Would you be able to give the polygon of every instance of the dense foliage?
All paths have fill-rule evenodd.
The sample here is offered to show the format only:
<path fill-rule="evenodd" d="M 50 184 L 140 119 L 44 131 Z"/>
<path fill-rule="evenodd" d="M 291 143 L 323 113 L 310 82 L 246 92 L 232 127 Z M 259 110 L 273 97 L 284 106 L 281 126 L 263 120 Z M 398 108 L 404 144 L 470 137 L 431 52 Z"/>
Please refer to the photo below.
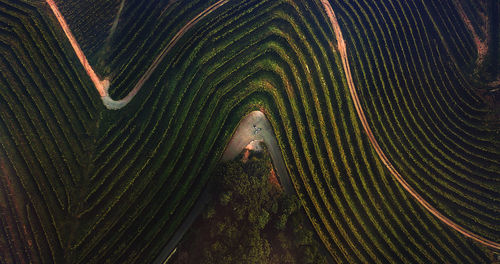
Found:
<path fill-rule="evenodd" d="M 268 157 L 260 158 L 254 157 L 245 163 L 237 160 L 223 163 L 216 168 L 214 177 L 215 193 L 215 200 L 211 203 L 201 219 L 194 226 L 187 237 L 180 245 L 172 263 L 176 264 L 187 263 L 229 263 L 246 263 L 250 264 L 265 263 L 284 263 L 317 264 L 326 263 L 326 257 L 320 253 L 320 245 L 313 232 L 309 227 L 304 213 L 300 208 L 300 203 L 296 196 L 287 194 L 281 191 L 280 187 L 272 184 L 270 180 L 270 161 Z"/>
<path fill-rule="evenodd" d="M 116 112 L 106 109 L 47 4 L 42 0 L 0 0 L 0 263 L 148 263 L 155 259 L 183 221 L 209 180 L 240 119 L 251 110 L 262 109 L 271 123 L 299 200 L 318 236 L 337 263 L 487 263 L 492 261 L 484 248 L 445 225 L 414 200 L 394 179 L 373 149 L 363 130 L 348 89 L 334 33 L 321 3 L 316 0 L 258 0 L 230 1 L 203 19 L 186 33 L 165 57 L 131 103 Z M 444 215 L 475 233 L 496 242 L 500 242 L 500 129 L 497 88 L 489 86 L 475 74 L 477 54 L 474 40 L 451 1 L 425 0 L 330 0 L 344 36 L 353 77 L 367 121 L 388 158 L 413 188 Z M 211 0 L 161 1 L 131 0 L 126 3 L 105 61 L 95 70 L 101 77 L 110 76 L 110 95 L 118 100 L 128 93 L 179 29 L 216 1 Z M 82 13 L 68 5 L 62 10 L 80 42 L 95 57 L 103 44 L 96 36 L 106 36 L 113 18 L 108 17 L 120 2 L 113 0 L 67 0 L 80 3 L 89 9 Z M 462 2 L 474 28 L 478 28 L 497 0 L 456 0 Z M 494 69 L 494 57 L 486 66 L 488 77 Z M 90 32 L 78 21 L 86 21 L 96 32 Z"/>

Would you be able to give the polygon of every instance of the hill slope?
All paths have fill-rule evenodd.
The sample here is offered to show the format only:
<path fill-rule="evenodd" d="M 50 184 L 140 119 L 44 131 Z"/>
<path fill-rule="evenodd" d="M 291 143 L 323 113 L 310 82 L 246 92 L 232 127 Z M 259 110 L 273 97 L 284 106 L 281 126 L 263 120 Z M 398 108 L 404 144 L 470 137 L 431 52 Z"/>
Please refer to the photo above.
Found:
<path fill-rule="evenodd" d="M 439 221 L 408 194 L 384 166 L 365 133 L 350 94 L 334 31 L 320 1 L 230 1 L 192 27 L 167 54 L 140 91 L 128 105 L 117 111 L 106 110 L 46 1 L 0 0 L 0 259 L 7 263 L 147 263 L 154 259 L 182 221 L 202 191 L 241 117 L 252 110 L 261 109 L 271 123 L 295 188 L 318 234 L 336 261 L 353 263 L 418 262 L 484 263 L 490 261 L 484 248 Z M 387 157 L 413 188 L 444 215 L 482 237 L 499 242 L 499 180 L 500 146 L 498 113 L 477 90 L 486 89 L 473 73 L 477 52 L 472 35 L 451 2 L 426 0 L 408 1 L 336 1 L 330 1 L 343 33 L 352 74 L 367 121 Z M 102 66 L 95 66 L 99 75 L 111 77 L 111 98 L 119 99 L 128 94 L 159 53 L 183 26 L 216 1 L 167 2 L 163 1 L 141 1 L 142 5 L 125 5 L 112 45 Z M 96 51 L 103 45 L 93 40 L 83 48 Z M 84 29 L 75 35 L 89 37 Z"/>

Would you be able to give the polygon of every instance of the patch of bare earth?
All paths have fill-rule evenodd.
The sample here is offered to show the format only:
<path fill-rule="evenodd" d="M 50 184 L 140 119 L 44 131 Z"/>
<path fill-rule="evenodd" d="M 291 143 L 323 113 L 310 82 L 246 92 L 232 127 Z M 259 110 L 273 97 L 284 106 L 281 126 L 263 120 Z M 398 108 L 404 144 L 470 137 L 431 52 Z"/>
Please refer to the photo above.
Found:
<path fill-rule="evenodd" d="M 462 20 L 465 24 L 467 28 L 470 32 L 472 34 L 473 40 L 476 46 L 478 56 L 476 62 L 477 65 L 481 65 L 484 61 L 486 55 L 488 51 L 489 37 L 489 27 L 488 18 L 485 14 L 481 13 L 482 22 L 481 25 L 481 30 L 485 36 L 485 38 L 481 39 L 476 31 L 473 26 L 463 7 L 458 0 L 453 0 L 453 4 L 454 4 Z"/>

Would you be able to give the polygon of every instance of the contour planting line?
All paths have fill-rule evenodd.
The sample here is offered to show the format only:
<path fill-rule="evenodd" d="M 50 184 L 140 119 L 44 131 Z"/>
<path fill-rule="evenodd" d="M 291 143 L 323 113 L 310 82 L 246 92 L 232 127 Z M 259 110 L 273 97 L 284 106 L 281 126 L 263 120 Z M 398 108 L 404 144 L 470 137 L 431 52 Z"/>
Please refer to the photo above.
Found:
<path fill-rule="evenodd" d="M 442 214 L 435 208 L 431 205 L 421 196 L 406 182 L 398 171 L 394 167 L 382 150 L 374 136 L 372 131 L 367 121 L 356 90 L 351 74 L 349 63 L 347 58 L 346 45 L 335 14 L 328 0 L 320 0 L 323 6 L 333 28 L 337 42 L 339 51 L 350 92 L 352 98 L 359 118 L 368 137 L 372 145 L 385 166 L 387 167 L 393 176 L 403 187 L 410 194 L 427 210 L 444 223 L 462 234 L 486 246 L 496 249 L 500 249 L 500 244 L 476 234 L 468 230 L 457 224 Z"/>
<path fill-rule="evenodd" d="M 271 124 L 262 111 L 252 111 L 242 118 L 236 128 L 221 157 L 221 162 L 226 162 L 235 159 L 245 148 L 248 144 L 255 140 L 262 141 L 266 146 L 272 162 L 273 167 L 276 171 L 280 184 L 285 192 L 289 194 L 294 194 L 295 192 L 290 176 L 287 169 L 275 135 Z M 203 211 L 212 197 L 213 187 L 209 183 L 201 193 L 190 211 L 183 220 L 172 236 L 167 244 L 154 261 L 153 264 L 163 264 L 167 262 L 169 258 L 175 251 L 180 241 L 196 219 Z"/>
<path fill-rule="evenodd" d="M 202 19 L 229 1 L 230 0 L 220 0 L 208 7 L 184 25 L 174 36 L 167 45 L 154 60 L 150 67 L 146 71 L 131 91 L 124 98 L 117 100 L 112 99 L 109 95 L 108 91 L 110 83 L 108 78 L 100 79 L 92 68 L 71 31 L 63 16 L 60 12 L 54 0 L 45 0 L 51 9 L 58 21 L 82 65 L 98 91 L 106 108 L 112 110 L 118 110 L 125 106 L 132 100 L 167 54 L 183 35 L 197 23 Z"/>
<path fill-rule="evenodd" d="M 395 178 L 403 187 L 407 191 L 425 208 L 444 223 L 466 236 L 482 244 L 496 249 L 500 249 L 500 244 L 482 237 L 462 227 L 443 215 L 432 206 L 422 197 L 406 182 L 388 159 L 380 147 L 371 130 L 367 121 L 360 103 L 356 89 L 353 82 L 349 65 L 347 58 L 346 47 L 339 25 L 330 3 L 326 0 L 320 0 L 326 12 L 335 33 L 340 54 L 349 89 L 358 115 L 362 123 L 364 129 L 373 147 L 384 164 Z M 220 0 L 207 8 L 191 20 L 177 32 L 168 44 L 155 59 L 152 64 L 127 96 L 119 100 L 115 100 L 110 97 L 108 91 L 110 83 L 108 79 L 101 80 L 90 65 L 84 54 L 70 30 L 64 18 L 55 4 L 54 0 L 46 0 L 61 26 L 72 46 L 78 58 L 97 89 L 105 106 L 111 110 L 118 110 L 128 104 L 142 87 L 168 52 L 184 34 L 188 30 L 203 18 L 227 2 L 229 0 Z"/>
<path fill-rule="evenodd" d="M 481 39 L 476 31 L 473 26 L 461 3 L 457 0 L 452 0 L 453 4 L 457 10 L 462 20 L 471 34 L 475 45 L 477 49 L 477 57 L 476 64 L 480 66 L 483 62 L 488 51 L 489 45 L 489 30 L 488 26 L 487 17 L 483 30 L 486 36 L 484 40 Z"/>
<path fill-rule="evenodd" d="M 101 80 L 97 75 L 89 63 L 84 53 L 81 49 L 79 45 L 74 36 L 70 30 L 69 27 L 54 1 L 55 0 L 45 0 L 50 7 L 56 17 L 68 39 L 79 60 L 94 84 L 101 97 L 108 96 L 107 91 L 109 87 L 109 80 L 107 79 Z"/>

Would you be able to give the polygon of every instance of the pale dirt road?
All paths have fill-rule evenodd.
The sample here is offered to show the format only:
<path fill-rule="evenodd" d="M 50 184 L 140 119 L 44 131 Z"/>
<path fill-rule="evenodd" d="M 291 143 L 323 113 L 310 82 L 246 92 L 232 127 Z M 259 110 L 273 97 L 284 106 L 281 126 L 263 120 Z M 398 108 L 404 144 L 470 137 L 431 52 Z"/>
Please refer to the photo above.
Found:
<path fill-rule="evenodd" d="M 477 49 L 477 59 L 476 64 L 479 65 L 483 62 L 488 51 L 489 45 L 488 46 L 489 38 L 489 30 L 487 22 L 482 30 L 486 34 L 486 38 L 483 40 L 481 39 L 472 25 L 472 24 L 461 4 L 458 0 L 454 0 L 452 1 L 460 16 L 462 20 L 465 24 L 471 34 Z M 487 20 L 487 17 L 484 18 Z"/>
<path fill-rule="evenodd" d="M 146 71 L 128 95 L 121 99 L 115 100 L 110 97 L 108 91 L 110 83 L 108 79 L 101 80 L 97 75 L 88 61 L 84 53 L 81 49 L 64 18 L 54 1 L 55 0 L 46 0 L 47 3 L 56 17 L 77 56 L 100 95 L 104 105 L 111 110 L 117 110 L 122 108 L 128 104 L 134 97 L 144 84 L 150 77 L 154 71 L 161 62 L 165 56 L 184 34 L 206 16 L 225 4 L 229 0 L 220 0 L 207 8 L 192 19 L 178 31 L 166 46 L 155 59 L 150 67 Z"/>
<path fill-rule="evenodd" d="M 387 167 L 393 176 L 403 187 L 410 194 L 427 210 L 447 225 L 464 235 L 486 246 L 491 247 L 496 249 L 500 249 L 500 244 L 480 236 L 472 232 L 457 224 L 442 214 L 418 194 L 404 179 L 394 167 L 382 150 L 374 136 L 368 123 L 362 107 L 353 81 L 347 56 L 345 41 L 344 41 L 341 30 L 333 10 L 330 4 L 327 0 L 320 0 L 328 16 L 336 36 L 339 51 L 350 92 L 352 98 L 359 118 L 360 118 L 363 127 L 372 145 L 385 166 Z"/>
<path fill-rule="evenodd" d="M 115 32 L 119 23 L 121 14 L 125 6 L 125 0 L 121 0 L 119 7 L 114 20 L 110 29 L 108 35 L 104 41 L 103 47 L 98 51 L 97 55 L 98 59 L 96 64 L 103 66 L 107 57 L 105 54 L 108 54 L 111 48 L 112 40 Z"/>
<path fill-rule="evenodd" d="M 134 87 L 131 92 L 122 99 L 117 100 L 113 100 L 108 94 L 103 98 L 103 102 L 106 107 L 111 110 L 116 110 L 121 108 L 128 104 L 135 96 L 145 83 L 150 77 L 154 71 L 164 58 L 171 49 L 186 32 L 202 19 L 229 1 L 227 0 L 219 0 L 219 1 L 210 6 L 195 17 L 191 20 L 178 31 L 164 49 L 160 53 L 155 59 L 151 65 L 137 83 Z"/>
<path fill-rule="evenodd" d="M 221 158 L 222 161 L 232 160 L 238 156 L 248 144 L 255 140 L 261 140 L 265 143 L 281 185 L 286 193 L 296 193 L 292 184 L 273 131 L 270 123 L 262 112 L 258 111 L 253 111 L 243 118 L 240 122 L 236 130 L 226 148 Z M 203 211 L 208 203 L 211 199 L 212 188 L 208 185 L 199 197 L 191 210 L 160 254 L 153 263 L 162 264 L 171 254 L 196 219 Z M 258 133 L 254 134 L 257 129 Z M 254 129 L 253 125 L 257 126 Z"/>
<path fill-rule="evenodd" d="M 101 80 L 94 71 L 87 59 L 84 53 L 81 49 L 79 45 L 68 26 L 65 20 L 54 1 L 55 0 L 45 0 L 50 7 L 58 21 L 70 43 L 77 56 L 88 75 L 94 84 L 101 97 L 107 96 L 107 90 L 109 86 L 109 81 L 105 79 L 106 80 Z"/>
<path fill-rule="evenodd" d="M 287 169 L 279 147 L 274 134 L 271 124 L 265 116 L 263 112 L 258 111 L 251 112 L 241 120 L 236 131 L 228 144 L 222 157 L 223 161 L 231 160 L 238 156 L 249 143 L 255 140 L 263 141 L 269 151 L 273 165 L 275 169 L 280 182 L 285 191 L 289 193 L 295 191 L 289 177 Z"/>
<path fill-rule="evenodd" d="M 352 78 L 347 56 L 346 47 L 342 34 L 333 10 L 330 4 L 327 0 L 320 0 L 328 16 L 336 36 L 337 42 L 349 88 L 358 116 L 371 143 L 384 164 L 395 178 L 403 187 L 407 191 L 425 208 L 444 223 L 466 236 L 482 244 L 496 249 L 500 249 L 500 244 L 482 237 L 469 231 L 446 217 L 438 211 L 425 200 L 408 184 L 394 167 L 380 147 L 372 132 L 360 103 Z M 204 17 L 225 4 L 229 0 L 220 0 L 206 9 L 191 20 L 183 27 L 176 34 L 165 48 L 159 54 L 145 73 L 127 96 L 119 100 L 114 100 L 110 98 L 108 93 L 109 83 L 107 79 L 101 80 L 93 70 L 59 10 L 53 0 L 46 0 L 70 42 L 78 58 L 100 94 L 104 104 L 108 109 L 117 110 L 127 105 L 142 87 L 168 52 L 184 34 L 188 30 Z M 269 149 L 273 163 L 277 157 L 279 149 L 271 146 L 277 143 L 272 136 L 267 133 L 272 132 L 263 121 L 263 128 L 260 135 L 254 136 L 262 136 Z M 280 161 L 275 164 L 279 178 L 286 171 L 286 167 Z M 229 148 L 231 152 L 239 148 L 244 140 L 242 139 Z M 244 134 L 243 138 L 247 138 L 252 137 L 252 135 Z M 288 183 L 282 183 L 285 189 Z"/>
<path fill-rule="evenodd" d="M 191 226 L 197 218 L 203 211 L 212 198 L 212 189 L 208 185 L 202 192 L 194 205 L 191 210 L 183 221 L 167 244 L 153 262 L 153 264 L 162 264 L 170 257 L 177 246 Z"/>

